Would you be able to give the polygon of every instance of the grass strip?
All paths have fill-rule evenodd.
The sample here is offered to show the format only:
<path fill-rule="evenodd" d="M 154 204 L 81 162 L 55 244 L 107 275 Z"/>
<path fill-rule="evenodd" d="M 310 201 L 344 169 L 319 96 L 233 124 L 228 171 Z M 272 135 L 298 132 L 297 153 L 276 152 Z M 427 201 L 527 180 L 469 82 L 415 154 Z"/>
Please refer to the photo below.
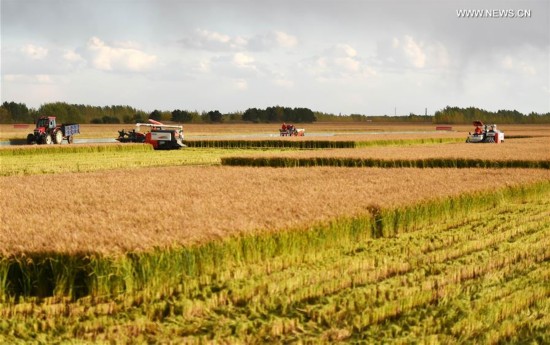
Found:
<path fill-rule="evenodd" d="M 274 167 L 282 168 L 295 167 L 315 167 L 322 166 L 345 167 L 368 167 L 391 168 L 525 168 L 550 169 L 550 161 L 546 160 L 493 160 L 458 158 L 435 158 L 413 159 L 391 159 L 391 160 L 371 158 L 331 157 L 307 157 L 303 158 L 285 157 L 224 157 L 220 160 L 222 165 L 231 166 Z"/>

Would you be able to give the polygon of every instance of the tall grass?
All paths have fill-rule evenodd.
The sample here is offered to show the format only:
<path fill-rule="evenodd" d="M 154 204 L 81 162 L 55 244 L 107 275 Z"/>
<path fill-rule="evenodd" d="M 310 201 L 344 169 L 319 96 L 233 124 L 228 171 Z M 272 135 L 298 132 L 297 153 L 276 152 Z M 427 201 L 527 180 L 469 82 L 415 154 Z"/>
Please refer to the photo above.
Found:
<path fill-rule="evenodd" d="M 159 291 L 192 277 L 213 276 L 220 273 L 220 267 L 228 268 L 252 264 L 281 257 L 289 263 L 302 260 L 305 256 L 339 246 L 347 246 L 369 238 L 388 237 L 417 230 L 433 222 L 443 222 L 450 219 L 460 219 L 479 210 L 491 208 L 515 200 L 535 200 L 546 197 L 550 191 L 550 181 L 545 181 L 526 186 L 510 187 L 483 194 L 465 194 L 455 197 L 421 203 L 410 206 L 387 209 L 372 205 L 369 214 L 353 217 L 342 217 L 327 223 L 314 224 L 309 227 L 274 233 L 233 237 L 200 245 L 112 256 L 104 256 L 92 253 L 77 253 L 70 255 L 60 253 L 40 252 L 0 258 L 0 300 L 7 300 L 15 296 L 66 296 L 77 298 L 85 295 L 107 296 L 144 289 Z"/>
<path fill-rule="evenodd" d="M 306 157 L 302 158 L 294 157 L 222 157 L 221 161 L 222 165 L 231 166 L 274 167 L 307 167 L 324 166 L 347 167 L 368 167 L 391 168 L 527 168 L 550 169 L 550 161 L 546 160 L 505 160 L 454 158 L 434 158 L 412 159 L 387 159 L 365 158 L 341 157 Z"/>

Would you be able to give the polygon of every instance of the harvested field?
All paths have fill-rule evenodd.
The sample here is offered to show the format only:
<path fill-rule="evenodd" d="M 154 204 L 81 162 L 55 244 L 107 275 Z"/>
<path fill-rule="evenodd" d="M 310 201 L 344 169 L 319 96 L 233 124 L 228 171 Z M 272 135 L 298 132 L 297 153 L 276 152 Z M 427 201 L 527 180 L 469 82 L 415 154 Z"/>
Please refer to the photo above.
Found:
<path fill-rule="evenodd" d="M 329 168 L 267 169 L 219 167 L 165 167 L 76 174 L 65 174 L 30 176 L 10 176 L 0 178 L 2 221 L 0 228 L 1 255 L 8 255 L 33 252 L 94 252 L 114 254 L 198 243 L 233 235 L 290 228 L 302 228 L 338 217 L 369 213 L 374 209 L 399 206 L 440 197 L 456 195 L 475 190 L 479 191 L 550 179 L 550 171 L 542 170 L 439 169 L 435 170 L 403 169 L 333 169 Z M 56 206 L 45 209 L 36 207 L 45 201 Z M 48 192 L 42 192 L 46 185 Z"/>

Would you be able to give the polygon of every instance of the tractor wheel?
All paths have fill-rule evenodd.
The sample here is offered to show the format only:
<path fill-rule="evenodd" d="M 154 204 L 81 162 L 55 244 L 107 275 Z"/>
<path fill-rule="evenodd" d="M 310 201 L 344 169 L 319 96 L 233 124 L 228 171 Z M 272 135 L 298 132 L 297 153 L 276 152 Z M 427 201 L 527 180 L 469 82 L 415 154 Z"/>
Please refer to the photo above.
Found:
<path fill-rule="evenodd" d="M 33 134 L 28 134 L 27 139 L 27 144 L 31 144 L 36 143 L 35 138 Z"/>
<path fill-rule="evenodd" d="M 72 144 L 74 141 L 74 137 L 71 135 L 67 137 L 67 140 L 69 144 Z"/>
<path fill-rule="evenodd" d="M 52 136 L 50 134 L 46 134 L 43 138 L 43 143 L 47 145 L 53 144 L 52 143 Z"/>
<path fill-rule="evenodd" d="M 53 140 L 55 144 L 61 144 L 61 143 L 63 139 L 63 134 L 61 130 L 57 130 L 54 135 Z"/>

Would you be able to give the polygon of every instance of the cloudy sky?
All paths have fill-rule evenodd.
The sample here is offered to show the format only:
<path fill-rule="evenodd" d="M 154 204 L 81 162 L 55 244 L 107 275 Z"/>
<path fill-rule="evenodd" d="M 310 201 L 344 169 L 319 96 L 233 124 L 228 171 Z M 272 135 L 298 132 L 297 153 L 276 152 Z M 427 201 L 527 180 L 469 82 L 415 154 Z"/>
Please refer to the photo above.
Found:
<path fill-rule="evenodd" d="M 1 0 L 1 101 L 22 102 L 35 109 L 44 103 L 57 101 L 95 105 L 130 105 L 147 111 L 183 109 L 229 112 L 277 105 L 308 108 L 329 113 L 383 115 L 433 112 L 446 106 L 476 106 L 490 110 L 516 109 L 522 112 L 550 112 L 550 2 L 546 0 L 530 1 L 442 1 L 300 0 L 289 1 L 199 0 Z M 460 10 L 479 10 L 476 18 L 459 16 Z"/>

